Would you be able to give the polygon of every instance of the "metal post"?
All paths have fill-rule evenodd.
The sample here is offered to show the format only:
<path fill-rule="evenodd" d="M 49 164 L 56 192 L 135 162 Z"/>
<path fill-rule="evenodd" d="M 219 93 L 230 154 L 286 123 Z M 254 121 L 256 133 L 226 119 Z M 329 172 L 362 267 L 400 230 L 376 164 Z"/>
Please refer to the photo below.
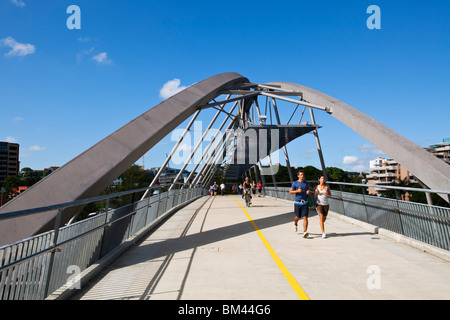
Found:
<path fill-rule="evenodd" d="M 223 107 L 224 109 L 225 104 L 224 103 L 216 113 L 201 138 L 196 145 L 190 155 L 186 162 L 180 170 L 173 182 L 175 183 L 179 178 L 185 169 L 200 145 L 203 141 L 206 135 L 207 134 L 217 118 L 222 111 Z M 168 191 L 172 190 L 174 184 L 173 184 L 169 187 Z"/>
<path fill-rule="evenodd" d="M 326 182 L 327 180 L 328 182 L 328 177 L 327 175 L 325 163 L 323 157 L 322 150 L 318 134 L 317 129 L 317 128 L 313 130 L 313 131 L 316 141 L 319 157 L 321 163 L 323 174 Z M 309 107 L 310 114 L 312 123 L 314 125 L 316 125 L 315 119 L 313 111 L 311 107 Z"/>
<path fill-rule="evenodd" d="M 277 183 L 276 179 L 275 174 L 273 174 L 272 162 L 271 159 L 270 154 L 266 157 L 268 157 L 270 169 L 272 177 L 272 180 L 276 191 L 277 193 Z"/>
<path fill-rule="evenodd" d="M 208 145 L 205 149 L 199 162 L 195 166 L 192 170 L 187 179 L 189 181 L 192 176 L 197 168 L 200 164 L 201 160 L 202 161 L 210 147 L 213 143 L 215 140 L 217 136 L 221 131 L 223 127 L 230 117 L 232 112 L 233 112 L 237 104 L 237 102 L 235 102 L 235 103 L 225 119 L 223 121 L 221 125 Z M 226 130 L 230 129 L 234 122 L 235 121 L 231 121 Z M 182 187 L 183 190 L 184 186 L 184 184 Z"/>
<path fill-rule="evenodd" d="M 53 266 L 54 262 L 54 258 L 56 250 L 56 248 L 55 248 L 51 251 L 50 255 L 49 264 L 47 272 L 45 287 L 45 291 L 44 292 L 46 297 L 50 294 L 49 289 L 50 291 L 50 285 Z M 62 214 L 63 208 L 59 209 L 56 217 L 54 226 L 53 231 L 54 229 L 54 235 L 53 240 L 51 246 L 56 246 L 58 241 L 59 232 Z"/>
<path fill-rule="evenodd" d="M 294 180 L 291 168 L 288 154 L 286 146 L 283 146 L 284 156 L 285 154 L 285 159 L 289 175 L 290 179 L 290 183 L 292 184 Z M 277 120 L 277 124 L 280 125 L 281 123 L 277 107 L 276 102 L 274 98 L 272 98 L 273 105 L 275 114 Z"/>
<path fill-rule="evenodd" d="M 182 141 L 194 122 L 198 116 L 200 112 L 200 110 L 198 110 L 193 116 L 188 125 L 181 136 L 180 137 L 163 164 L 160 168 L 152 181 L 148 187 L 152 187 L 158 180 L 161 174 L 166 167 L 170 160 L 173 155 Z M 146 198 L 148 193 L 150 189 L 147 189 L 141 199 L 142 200 Z"/>
<path fill-rule="evenodd" d="M 206 171 L 207 173 L 208 167 L 212 166 L 217 160 L 216 160 L 219 156 L 220 152 L 219 151 L 222 147 L 225 142 L 225 145 L 228 139 L 226 136 L 230 133 L 228 129 L 222 134 L 222 143 L 217 145 L 216 147 L 206 159 L 204 164 L 199 171 L 197 175 L 194 179 L 191 185 L 191 187 L 197 183 L 197 182 L 200 178 L 200 176 L 203 176 L 203 180 L 204 184 L 207 180 L 206 178 L 209 177 L 210 172 L 205 174 Z M 233 123 L 230 123 L 229 127 L 230 129 L 231 125 L 235 122 L 231 122 Z"/>
<path fill-rule="evenodd" d="M 362 189 L 363 199 L 363 204 L 365 208 L 366 218 L 366 222 L 369 223 L 370 223 L 369 220 L 369 218 L 367 210 L 367 205 L 365 197 L 365 192 L 364 187 L 360 188 Z"/>

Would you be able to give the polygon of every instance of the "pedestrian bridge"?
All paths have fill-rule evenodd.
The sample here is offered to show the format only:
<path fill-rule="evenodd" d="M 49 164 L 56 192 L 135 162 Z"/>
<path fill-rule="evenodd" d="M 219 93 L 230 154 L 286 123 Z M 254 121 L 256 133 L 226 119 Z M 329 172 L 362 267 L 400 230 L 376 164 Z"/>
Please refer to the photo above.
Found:
<path fill-rule="evenodd" d="M 310 236 L 303 239 L 301 225 L 296 233 L 293 224 L 293 203 L 287 187 L 265 187 L 262 197 L 254 196 L 252 207 L 246 207 L 240 195 L 211 196 L 200 188 L 175 189 L 157 193 L 153 191 L 169 186 L 157 186 L 7 214 L 3 218 L 35 214 L 56 209 L 59 217 L 64 208 L 102 201 L 106 210 L 87 219 L 60 227 L 58 219 L 54 229 L 0 248 L 0 300 L 49 300 L 66 299 L 86 300 L 119 299 L 210 300 L 387 299 L 450 299 L 449 209 L 334 190 L 330 199 L 330 212 L 325 224 L 327 238 L 323 239 L 312 201 L 308 229 Z M 151 196 L 115 209 L 110 208 L 110 199 L 150 190 Z"/>
<path fill-rule="evenodd" d="M 305 86 L 286 82 L 254 83 L 237 73 L 223 73 L 196 83 L 157 105 L 114 132 L 0 208 L 0 300 L 81 299 L 449 299 L 450 209 L 433 205 L 431 197 L 427 197 L 427 205 L 366 195 L 368 185 L 360 184 L 362 195 L 335 190 L 329 204 L 332 211 L 326 223 L 328 238 L 322 240 L 313 202 L 309 230 L 311 236 L 306 239 L 294 232 L 292 198 L 277 180 L 271 157 L 282 150 L 291 183 L 294 179 L 287 149 L 288 143 L 308 133 L 314 136 L 323 174 L 327 183 L 342 186 L 342 182 L 329 181 L 313 109 L 331 115 L 400 163 L 429 189 L 382 187 L 436 194 L 446 202 L 450 202 L 450 166 L 389 128 L 337 99 Z M 147 188 L 100 196 L 124 171 L 189 118 L 189 122 Z M 223 181 L 240 181 L 252 173 L 264 186 L 265 197 L 255 198 L 253 206 L 246 208 L 238 195 L 208 196 L 201 186 L 209 186 L 221 172 Z M 160 185 L 159 179 L 177 151 L 196 127 L 196 120 L 200 113 L 210 122 L 188 157 L 179 163 L 182 167 L 172 183 Z M 88 219 L 73 223 L 84 206 L 100 201 L 100 210 Z M 133 197 L 121 208 L 115 198 L 125 196 Z M 180 177 L 190 163 L 194 166 L 187 178 Z M 275 188 L 268 187 L 264 178 L 270 176 Z M 308 108 L 310 122 L 303 117 Z"/>
<path fill-rule="evenodd" d="M 74 294 L 70 299 L 85 300 L 115 299 L 122 300 L 184 299 L 203 300 L 215 299 L 220 300 L 313 299 L 450 299 L 450 261 L 425 251 L 426 245 L 415 247 L 392 236 L 390 232 L 378 233 L 375 227 L 331 212 L 325 224 L 327 238 L 322 238 L 317 215 L 311 207 L 308 230 L 311 236 L 305 238 L 293 228 L 293 206 L 291 202 L 270 197 L 255 197 L 251 207 L 246 207 L 241 195 L 203 196 L 183 208 L 137 242 L 88 283 L 77 289 L 70 289 Z M 58 299 L 60 294 L 56 292 L 49 299 Z"/>

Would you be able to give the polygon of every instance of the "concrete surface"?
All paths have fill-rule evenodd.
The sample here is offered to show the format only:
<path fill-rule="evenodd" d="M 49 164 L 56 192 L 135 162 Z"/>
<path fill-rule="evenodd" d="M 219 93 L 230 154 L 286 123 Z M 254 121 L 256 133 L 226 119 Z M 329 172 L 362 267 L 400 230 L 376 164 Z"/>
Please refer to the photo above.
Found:
<path fill-rule="evenodd" d="M 253 206 L 246 208 L 240 196 L 219 196 L 213 197 L 204 197 L 187 206 L 173 216 L 147 237 L 125 253 L 100 274 L 97 278 L 77 292 L 72 298 L 81 300 L 118 299 L 143 299 L 244 300 L 296 300 L 300 298 L 286 274 L 291 275 L 311 300 L 324 299 L 450 299 L 450 262 L 384 236 L 364 227 L 350 223 L 330 214 L 325 225 L 328 238 L 322 239 L 317 215 L 311 209 L 308 229 L 310 237 L 302 238 L 302 226 L 296 234 L 293 228 L 293 204 L 271 198 L 254 198 Z M 282 262 L 284 270 L 275 262 L 274 255 Z M 249 219 L 243 208 L 247 211 L 254 224 Z M 244 207 L 239 206 L 234 199 Z"/>

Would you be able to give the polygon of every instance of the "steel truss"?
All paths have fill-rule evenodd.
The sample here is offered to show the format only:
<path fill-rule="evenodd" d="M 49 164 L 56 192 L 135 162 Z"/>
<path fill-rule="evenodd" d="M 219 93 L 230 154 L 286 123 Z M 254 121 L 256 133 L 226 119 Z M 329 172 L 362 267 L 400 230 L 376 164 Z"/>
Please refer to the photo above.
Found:
<path fill-rule="evenodd" d="M 242 132 L 251 126 L 265 126 L 269 118 L 273 129 L 282 126 L 293 126 L 292 121 L 300 105 L 303 109 L 296 126 L 301 125 L 306 108 L 309 110 L 311 124 L 316 127 L 313 131 L 322 168 L 323 173 L 327 178 L 324 161 L 315 119 L 313 109 L 326 112 L 332 114 L 331 108 L 314 104 L 304 100 L 302 92 L 296 91 L 283 90 L 278 86 L 253 83 L 246 83 L 233 88 L 219 91 L 218 96 L 214 99 L 197 107 L 197 111 L 192 116 L 187 126 L 173 147 L 170 153 L 150 184 L 150 188 L 159 182 L 158 180 L 181 145 L 187 134 L 192 128 L 195 121 L 199 116 L 200 112 L 213 109 L 217 110 L 200 139 L 193 148 L 173 182 L 177 182 L 203 143 L 208 141 L 204 140 L 213 131 L 215 132 L 200 157 L 199 162 L 195 163 L 182 188 L 199 186 L 208 186 L 212 183 L 220 166 L 226 168 L 233 154 L 236 150 L 236 144 Z M 279 108 L 276 100 L 286 101 L 296 106 L 292 109 L 287 123 L 282 123 L 279 113 Z M 257 159 L 256 163 L 243 172 L 243 176 L 251 176 L 251 171 L 254 171 L 255 178 L 265 181 L 261 162 L 265 159 Z M 291 183 L 296 179 L 291 169 L 287 146 L 281 146 L 287 166 Z M 217 129 L 212 128 L 220 114 L 224 114 L 225 118 Z M 267 158 L 273 181 L 275 180 L 273 164 L 269 153 Z M 265 99 L 266 109 L 261 111 L 258 98 Z M 147 192 L 142 198 L 148 197 Z M 308 120 L 303 123 L 308 124 Z M 227 96 L 219 100 L 223 96 Z"/>

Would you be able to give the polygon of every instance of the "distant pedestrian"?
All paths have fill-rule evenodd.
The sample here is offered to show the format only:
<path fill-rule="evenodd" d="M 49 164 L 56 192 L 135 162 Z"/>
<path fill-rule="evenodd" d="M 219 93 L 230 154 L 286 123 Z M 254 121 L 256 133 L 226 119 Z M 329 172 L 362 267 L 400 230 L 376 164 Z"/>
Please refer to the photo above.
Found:
<path fill-rule="evenodd" d="M 307 231 L 308 225 L 308 218 L 309 210 L 308 206 L 309 186 L 306 180 L 304 172 L 300 170 L 297 175 L 298 175 L 298 180 L 294 181 L 289 192 L 291 194 L 295 194 L 294 207 L 294 211 L 295 215 L 294 220 L 294 228 L 297 233 L 298 227 L 298 221 L 303 218 L 303 237 L 306 238 L 310 235 Z"/>
<path fill-rule="evenodd" d="M 322 234 L 322 238 L 326 238 L 326 235 L 324 225 L 329 210 L 329 206 L 328 197 L 331 196 L 331 192 L 329 186 L 325 184 L 325 177 L 322 175 L 319 179 L 319 184 L 315 190 L 314 197 L 317 198 L 316 205 L 316 210 L 319 215 L 319 223 L 321 228 Z"/>
<path fill-rule="evenodd" d="M 223 196 L 225 191 L 225 185 L 223 182 L 220 186 L 221 191 L 221 195 Z"/>
<path fill-rule="evenodd" d="M 262 189 L 262 185 L 261 181 L 258 181 L 257 185 L 258 193 L 258 197 L 261 197 Z"/>
<path fill-rule="evenodd" d="M 216 182 L 214 182 L 213 187 L 214 196 L 218 195 L 217 194 L 217 192 L 218 186 Z"/>

